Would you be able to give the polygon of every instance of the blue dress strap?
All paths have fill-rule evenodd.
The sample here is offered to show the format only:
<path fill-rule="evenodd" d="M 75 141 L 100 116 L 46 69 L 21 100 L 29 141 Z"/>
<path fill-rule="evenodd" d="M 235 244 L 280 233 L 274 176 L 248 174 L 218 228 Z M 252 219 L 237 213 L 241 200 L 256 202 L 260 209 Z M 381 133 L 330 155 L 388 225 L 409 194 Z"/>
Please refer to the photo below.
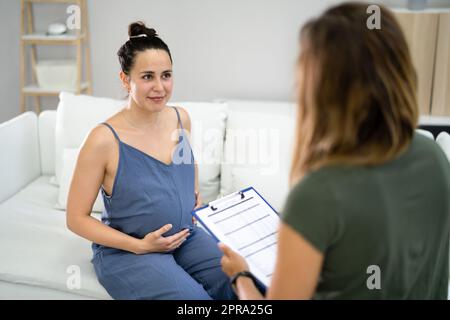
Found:
<path fill-rule="evenodd" d="M 183 130 L 184 130 L 182 124 L 180 116 L 178 109 L 174 106 L 171 108 L 174 108 L 176 112 L 179 124 L 180 124 L 180 128 Z"/>
<path fill-rule="evenodd" d="M 108 127 L 112 132 L 117 140 L 120 141 L 120 139 L 116 132 L 115 131 L 110 124 L 109 124 L 105 122 L 102 122 L 104 123 L 100 123 Z"/>

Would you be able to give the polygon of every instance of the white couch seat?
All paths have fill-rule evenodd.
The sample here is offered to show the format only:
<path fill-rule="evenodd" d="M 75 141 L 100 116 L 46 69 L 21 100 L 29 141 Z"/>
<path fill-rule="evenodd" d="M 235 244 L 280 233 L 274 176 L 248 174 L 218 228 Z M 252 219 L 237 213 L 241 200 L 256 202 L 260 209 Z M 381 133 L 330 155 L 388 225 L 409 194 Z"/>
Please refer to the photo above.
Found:
<path fill-rule="evenodd" d="M 88 298 L 110 299 L 110 297 L 97 280 L 90 259 L 92 255 L 89 241 L 83 239 L 66 229 L 65 212 L 54 208 L 58 195 L 58 187 L 50 183 L 50 176 L 41 176 L 27 186 L 12 197 L 0 204 L 0 233 L 3 239 L 11 239 L 15 241 L 0 241 L 1 262 L 0 267 L 0 281 L 52 289 Z M 80 272 L 80 289 L 74 288 L 70 278 L 74 274 L 74 270 L 68 266 L 76 266 Z"/>

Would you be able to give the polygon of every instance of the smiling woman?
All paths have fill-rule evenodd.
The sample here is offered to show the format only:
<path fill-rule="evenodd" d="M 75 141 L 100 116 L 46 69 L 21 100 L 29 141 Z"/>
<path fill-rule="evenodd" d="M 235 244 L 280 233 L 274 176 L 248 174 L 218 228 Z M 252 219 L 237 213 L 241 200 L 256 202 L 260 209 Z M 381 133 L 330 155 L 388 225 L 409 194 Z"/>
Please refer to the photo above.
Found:
<path fill-rule="evenodd" d="M 82 146 L 74 173 L 68 199 L 67 214 L 67 224 L 70 230 L 93 242 L 94 256 L 92 260 L 99 281 L 114 299 L 231 299 L 236 298 L 220 265 L 222 254 L 211 237 L 193 223 L 190 211 L 202 204 L 198 190 L 197 168 L 189 142 L 190 120 L 184 108 L 167 106 L 173 87 L 171 54 L 168 47 L 153 29 L 146 28 L 142 21 L 129 25 L 129 40 L 117 51 L 121 66 L 120 77 L 123 85 L 129 93 L 127 105 L 120 111 L 92 130 Z M 91 208 L 101 188 L 105 207 L 101 222 L 90 216 Z M 181 149 L 184 155 L 182 161 L 176 161 Z"/>

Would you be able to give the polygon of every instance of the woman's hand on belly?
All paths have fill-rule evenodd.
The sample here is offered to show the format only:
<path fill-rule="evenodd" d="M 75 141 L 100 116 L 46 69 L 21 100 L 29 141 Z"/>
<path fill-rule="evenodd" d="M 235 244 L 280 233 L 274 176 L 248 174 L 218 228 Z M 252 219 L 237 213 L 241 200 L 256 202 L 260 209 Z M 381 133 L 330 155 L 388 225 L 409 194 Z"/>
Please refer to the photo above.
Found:
<path fill-rule="evenodd" d="M 170 230 L 172 227 L 171 223 L 157 230 L 149 233 L 142 239 L 140 241 L 140 245 L 137 254 L 144 254 L 154 252 L 169 252 L 179 247 L 186 239 L 189 235 L 189 229 L 185 229 L 168 237 L 164 237 L 163 234 Z"/>

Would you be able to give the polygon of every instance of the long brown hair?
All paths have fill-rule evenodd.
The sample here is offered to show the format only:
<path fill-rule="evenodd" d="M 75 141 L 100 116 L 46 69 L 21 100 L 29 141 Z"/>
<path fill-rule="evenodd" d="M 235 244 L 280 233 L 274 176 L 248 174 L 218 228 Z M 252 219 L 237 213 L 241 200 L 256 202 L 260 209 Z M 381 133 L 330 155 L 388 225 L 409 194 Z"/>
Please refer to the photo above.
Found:
<path fill-rule="evenodd" d="M 391 160 L 406 150 L 412 138 L 418 117 L 416 90 L 417 84 L 416 75 L 406 41 L 398 23 L 392 13 L 380 5 L 381 29 L 370 30 L 365 24 L 369 16 L 366 12 L 368 5 L 360 3 L 346 3 L 329 9 L 318 18 L 307 23 L 302 29 L 300 35 L 301 50 L 298 63 L 299 85 L 296 143 L 290 176 L 292 185 L 305 174 L 325 165 L 337 163 L 345 164 L 376 165 Z"/>

